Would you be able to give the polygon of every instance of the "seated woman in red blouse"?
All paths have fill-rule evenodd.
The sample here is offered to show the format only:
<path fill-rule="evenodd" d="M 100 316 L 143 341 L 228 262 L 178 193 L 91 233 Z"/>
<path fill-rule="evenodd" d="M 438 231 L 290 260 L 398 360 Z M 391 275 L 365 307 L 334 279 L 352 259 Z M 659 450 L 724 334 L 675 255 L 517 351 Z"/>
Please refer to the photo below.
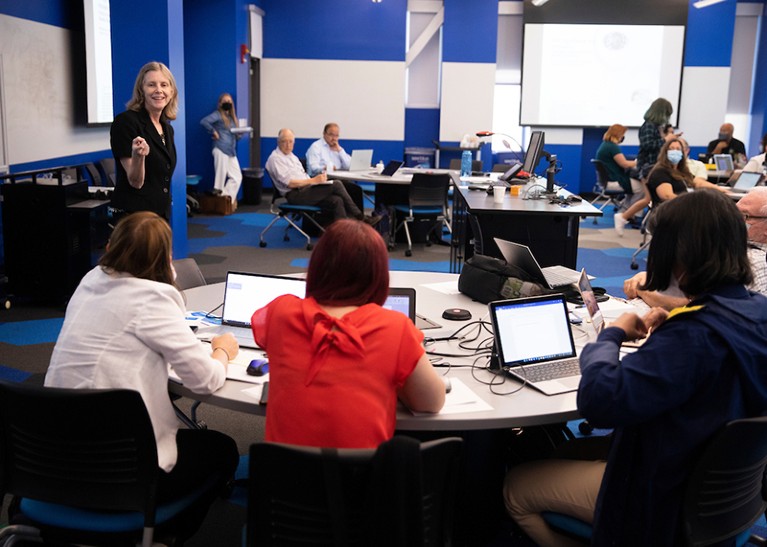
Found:
<path fill-rule="evenodd" d="M 403 313 L 381 308 L 387 297 L 389 284 L 388 253 L 384 241 L 372 227 L 356 220 L 339 220 L 331 225 L 319 240 L 309 263 L 305 300 L 289 295 L 281 296 L 253 314 L 252 327 L 256 343 L 267 351 L 270 363 L 270 385 L 265 437 L 267 441 L 313 446 L 357 448 L 373 448 L 392 437 L 395 429 L 397 398 L 414 411 L 438 412 L 444 404 L 446 386 L 431 365 L 422 346 L 423 335 Z"/>

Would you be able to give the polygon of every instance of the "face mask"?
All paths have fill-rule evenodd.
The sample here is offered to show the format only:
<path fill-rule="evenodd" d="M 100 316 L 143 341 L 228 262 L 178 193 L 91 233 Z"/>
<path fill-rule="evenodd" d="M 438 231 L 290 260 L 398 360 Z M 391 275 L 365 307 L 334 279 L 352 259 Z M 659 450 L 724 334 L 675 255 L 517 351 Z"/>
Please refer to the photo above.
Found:
<path fill-rule="evenodd" d="M 232 103 L 226 102 L 222 104 L 221 107 L 224 111 L 230 111 L 232 108 Z"/>
<path fill-rule="evenodd" d="M 619 143 L 623 143 L 625 139 L 625 137 L 621 137 L 618 142 Z"/>
<path fill-rule="evenodd" d="M 730 135 L 726 133 L 721 133 L 721 131 L 718 135 L 718 139 L 724 141 L 729 141 L 730 137 Z"/>
<path fill-rule="evenodd" d="M 677 165 L 681 160 L 683 158 L 683 154 L 681 150 L 667 150 L 667 158 L 673 165 Z"/>

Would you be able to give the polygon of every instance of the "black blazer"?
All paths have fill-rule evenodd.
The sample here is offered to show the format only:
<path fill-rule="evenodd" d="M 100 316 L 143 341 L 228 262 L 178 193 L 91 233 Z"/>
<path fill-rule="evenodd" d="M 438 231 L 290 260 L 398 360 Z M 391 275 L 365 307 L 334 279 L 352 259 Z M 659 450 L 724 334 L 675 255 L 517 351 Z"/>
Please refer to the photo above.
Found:
<path fill-rule="evenodd" d="M 116 163 L 116 183 L 112 198 L 112 206 L 127 212 L 152 211 L 169 219 L 171 179 L 176 165 L 176 153 L 173 129 L 166 119 L 162 121 L 165 143 L 164 145 L 147 112 L 143 109 L 138 112 L 128 110 L 118 115 L 113 121 L 110 132 L 112 152 Z M 128 181 L 126 172 L 119 159 L 130 157 L 132 140 L 138 136 L 144 137 L 150 148 L 150 153 L 145 159 L 145 182 L 141 189 L 133 188 Z"/>

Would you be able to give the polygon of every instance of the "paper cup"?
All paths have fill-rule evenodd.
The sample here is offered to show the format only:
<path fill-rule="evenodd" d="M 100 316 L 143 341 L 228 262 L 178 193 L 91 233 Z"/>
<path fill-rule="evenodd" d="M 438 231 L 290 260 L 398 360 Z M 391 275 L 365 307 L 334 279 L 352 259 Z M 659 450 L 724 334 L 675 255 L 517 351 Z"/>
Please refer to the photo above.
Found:
<path fill-rule="evenodd" d="M 502 203 L 503 201 L 504 196 L 506 188 L 505 186 L 494 186 L 493 189 L 493 197 L 494 203 Z"/>

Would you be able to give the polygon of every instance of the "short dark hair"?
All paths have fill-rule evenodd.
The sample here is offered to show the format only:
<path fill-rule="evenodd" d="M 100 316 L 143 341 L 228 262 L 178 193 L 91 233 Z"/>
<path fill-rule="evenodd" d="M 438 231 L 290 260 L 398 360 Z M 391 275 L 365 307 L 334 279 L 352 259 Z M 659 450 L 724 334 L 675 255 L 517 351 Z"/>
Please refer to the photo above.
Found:
<path fill-rule="evenodd" d="M 110 238 L 106 252 L 99 261 L 99 265 L 105 270 L 130 274 L 135 277 L 175 285 L 173 271 L 171 267 L 172 253 L 172 232 L 167 222 L 160 216 L 152 212 L 136 212 L 125 217 L 119 221 Z"/>
<path fill-rule="evenodd" d="M 669 287 L 672 274 L 680 272 L 679 287 L 687 296 L 696 296 L 727 284 L 749 284 L 754 280 L 747 252 L 747 240 L 746 227 L 742 216 L 732 199 L 714 189 L 702 189 L 682 195 L 661 204 L 653 210 L 652 237 L 647 264 L 647 279 L 643 288 L 647 290 L 663 290 Z"/>
<path fill-rule="evenodd" d="M 388 251 L 383 239 L 371 226 L 357 220 L 343 219 L 335 222 L 328 228 L 319 240 L 312 254 L 307 272 L 306 296 L 315 298 L 319 304 L 339 306 L 359 306 L 369 303 L 383 305 L 387 297 L 389 284 Z"/>

